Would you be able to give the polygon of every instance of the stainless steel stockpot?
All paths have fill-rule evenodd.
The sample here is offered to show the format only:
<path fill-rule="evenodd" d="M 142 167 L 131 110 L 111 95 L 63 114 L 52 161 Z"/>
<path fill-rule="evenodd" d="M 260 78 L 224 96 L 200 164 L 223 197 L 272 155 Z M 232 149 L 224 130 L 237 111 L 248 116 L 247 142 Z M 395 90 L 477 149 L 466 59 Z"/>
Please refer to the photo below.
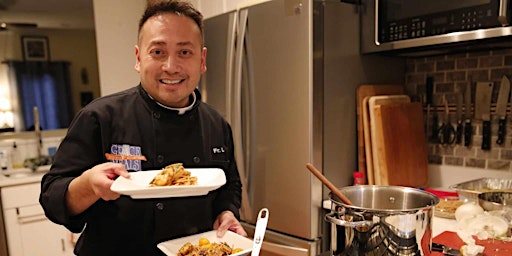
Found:
<path fill-rule="evenodd" d="M 359 185 L 346 187 L 339 189 L 354 205 L 347 205 L 332 193 L 330 194 L 331 204 L 331 212 L 325 216 L 326 221 L 331 222 L 331 251 L 333 255 L 349 255 L 354 256 L 365 255 L 430 255 L 431 251 L 432 231 L 432 222 L 434 207 L 439 201 L 436 196 L 422 190 L 413 188 L 396 186 Z"/>

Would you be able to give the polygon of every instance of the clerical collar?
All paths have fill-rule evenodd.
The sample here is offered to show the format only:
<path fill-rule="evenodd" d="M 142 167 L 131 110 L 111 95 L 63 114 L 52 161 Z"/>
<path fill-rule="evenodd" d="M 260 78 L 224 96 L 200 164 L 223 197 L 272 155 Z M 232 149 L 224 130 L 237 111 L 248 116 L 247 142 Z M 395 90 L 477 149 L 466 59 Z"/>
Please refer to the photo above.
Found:
<path fill-rule="evenodd" d="M 196 96 L 195 91 L 194 91 L 191 96 L 192 96 L 192 101 L 190 105 L 182 108 L 175 108 L 164 105 L 157 101 L 150 95 L 148 93 L 148 96 L 160 106 L 167 109 L 172 110 L 178 111 L 179 116 L 180 115 L 182 115 L 186 112 L 192 109 L 196 101 Z"/>

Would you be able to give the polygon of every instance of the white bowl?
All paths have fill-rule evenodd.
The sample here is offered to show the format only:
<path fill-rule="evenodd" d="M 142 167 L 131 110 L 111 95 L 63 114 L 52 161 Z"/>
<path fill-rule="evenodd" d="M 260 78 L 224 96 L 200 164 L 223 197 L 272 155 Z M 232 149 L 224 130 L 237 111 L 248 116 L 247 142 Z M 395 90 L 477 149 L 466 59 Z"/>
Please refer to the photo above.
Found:
<path fill-rule="evenodd" d="M 242 236 L 228 230 L 222 238 L 218 238 L 216 230 L 206 232 L 197 234 L 189 236 L 171 240 L 159 243 L 157 247 L 168 256 L 176 256 L 180 248 L 188 242 L 197 245 L 200 238 L 206 238 L 212 243 L 220 243 L 224 242 L 233 248 L 240 248 L 243 250 L 241 252 L 230 255 L 231 256 L 245 256 L 250 254 L 252 250 L 253 242 L 251 239 Z"/>

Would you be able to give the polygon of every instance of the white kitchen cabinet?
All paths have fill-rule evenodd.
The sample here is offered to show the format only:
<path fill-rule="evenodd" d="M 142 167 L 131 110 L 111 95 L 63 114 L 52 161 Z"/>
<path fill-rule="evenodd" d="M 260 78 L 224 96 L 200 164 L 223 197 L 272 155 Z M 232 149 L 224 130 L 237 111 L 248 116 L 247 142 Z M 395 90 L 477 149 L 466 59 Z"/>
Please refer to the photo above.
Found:
<path fill-rule="evenodd" d="M 43 210 L 38 201 L 40 190 L 40 183 L 27 184 L 5 187 L 1 187 L 1 195 L 5 229 L 9 256 L 26 256 L 30 255 L 53 256 L 59 255 L 68 256 L 73 255 L 73 246 L 71 233 L 63 227 L 52 222 L 45 217 Z"/>

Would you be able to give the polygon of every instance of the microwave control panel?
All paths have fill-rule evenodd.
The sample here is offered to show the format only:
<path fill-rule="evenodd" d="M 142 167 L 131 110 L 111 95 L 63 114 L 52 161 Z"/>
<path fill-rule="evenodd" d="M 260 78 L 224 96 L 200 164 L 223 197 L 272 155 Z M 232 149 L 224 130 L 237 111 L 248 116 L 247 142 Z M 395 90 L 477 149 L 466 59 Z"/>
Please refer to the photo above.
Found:
<path fill-rule="evenodd" d="M 438 35 L 452 32 L 465 31 L 485 28 L 500 27 L 501 25 L 496 14 L 497 12 L 489 8 L 477 9 L 472 8 L 464 10 L 458 10 L 447 12 L 425 15 L 401 20 L 385 21 L 384 18 L 379 21 L 379 42 L 382 43 Z"/>

